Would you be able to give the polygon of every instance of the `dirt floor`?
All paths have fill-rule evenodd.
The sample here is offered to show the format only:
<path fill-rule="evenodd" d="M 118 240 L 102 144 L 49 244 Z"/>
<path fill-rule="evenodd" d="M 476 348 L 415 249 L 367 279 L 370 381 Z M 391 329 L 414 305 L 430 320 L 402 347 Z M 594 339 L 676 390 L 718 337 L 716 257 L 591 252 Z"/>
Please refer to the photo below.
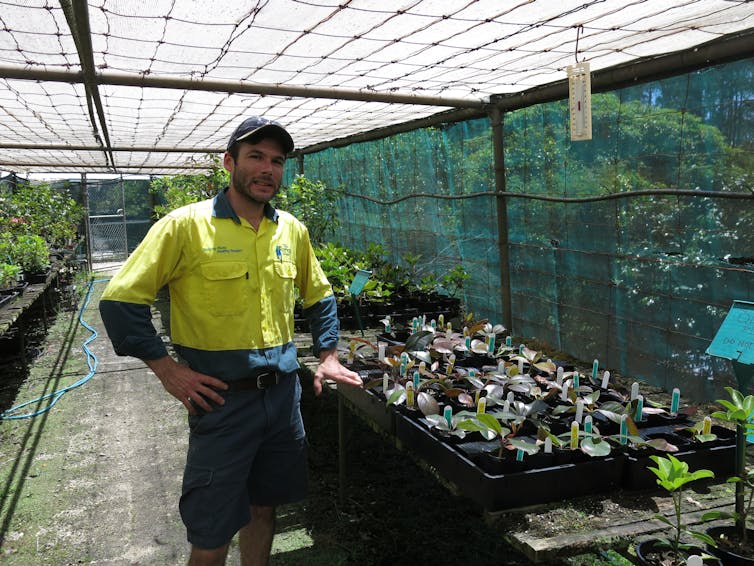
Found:
<path fill-rule="evenodd" d="M 26 350 L 34 361 L 26 371 L 6 359 L 0 393 L 0 410 L 75 385 L 68 393 L 34 403 L 15 415 L 52 408 L 33 418 L 0 420 L 0 562 L 11 566 L 88 564 L 139 565 L 178 565 L 186 562 L 188 548 L 177 508 L 187 435 L 185 409 L 163 390 L 159 382 L 139 360 L 115 357 L 103 331 L 95 305 L 105 284 L 95 278 L 90 295 L 59 311 L 48 331 L 37 335 Z M 515 513 L 491 518 L 440 484 L 429 470 L 421 467 L 349 411 L 343 414 L 347 440 L 347 481 L 342 501 L 339 497 L 338 439 L 338 401 L 334 390 L 315 398 L 306 376 L 303 411 L 310 442 L 311 493 L 306 502 L 281 509 L 271 564 L 276 565 L 331 565 L 459 564 L 526 566 L 531 563 L 504 540 L 510 529 L 567 529 L 580 521 L 582 531 L 589 531 L 589 517 L 605 509 L 604 498 L 587 498 L 524 516 Z M 602 550 L 569 558 L 547 560 L 548 564 L 627 564 L 613 552 Z M 238 551 L 234 541 L 228 564 L 239 564 Z M 155 309 L 155 322 L 162 324 L 160 309 Z"/>

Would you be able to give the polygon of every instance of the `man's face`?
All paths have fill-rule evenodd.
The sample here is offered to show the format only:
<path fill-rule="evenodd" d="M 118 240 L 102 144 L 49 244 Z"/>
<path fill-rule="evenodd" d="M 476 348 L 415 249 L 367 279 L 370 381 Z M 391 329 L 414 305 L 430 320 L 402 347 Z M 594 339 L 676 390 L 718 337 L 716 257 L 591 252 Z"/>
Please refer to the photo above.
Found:
<path fill-rule="evenodd" d="M 285 156 L 282 146 L 277 140 L 270 138 L 265 138 L 255 143 L 240 142 L 238 150 L 238 156 L 235 161 L 230 154 L 226 152 L 224 158 L 224 166 L 231 176 L 231 188 L 240 196 L 254 203 L 263 204 L 269 202 L 278 192 L 282 179 Z"/>

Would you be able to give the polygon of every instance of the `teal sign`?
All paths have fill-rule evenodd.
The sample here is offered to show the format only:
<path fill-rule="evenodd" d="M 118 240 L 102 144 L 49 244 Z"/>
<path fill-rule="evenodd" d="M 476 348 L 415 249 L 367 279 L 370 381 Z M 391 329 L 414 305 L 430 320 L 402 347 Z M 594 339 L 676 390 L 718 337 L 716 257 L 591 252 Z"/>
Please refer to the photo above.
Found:
<path fill-rule="evenodd" d="M 365 285 L 372 273 L 371 271 L 363 270 L 358 270 L 354 277 L 354 279 L 349 288 L 350 294 L 355 296 L 361 293 Z"/>
<path fill-rule="evenodd" d="M 743 364 L 754 364 L 754 303 L 735 300 L 732 306 L 710 345 L 705 352 L 713 356 L 725 358 Z"/>
<path fill-rule="evenodd" d="M 746 301 L 735 300 L 733 304 L 712 342 L 705 352 L 710 355 L 731 360 L 735 376 L 741 392 L 745 394 L 749 384 L 754 374 L 754 329 L 754 303 Z M 749 443 L 754 443 L 754 435 L 750 434 L 746 436 Z"/>

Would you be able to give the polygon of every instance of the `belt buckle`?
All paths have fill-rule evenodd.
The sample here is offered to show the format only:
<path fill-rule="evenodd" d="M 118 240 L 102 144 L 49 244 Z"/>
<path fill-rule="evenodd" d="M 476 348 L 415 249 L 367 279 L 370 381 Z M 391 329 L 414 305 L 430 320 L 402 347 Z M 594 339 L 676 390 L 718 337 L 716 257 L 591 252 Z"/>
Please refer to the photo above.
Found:
<path fill-rule="evenodd" d="M 263 381 L 263 379 L 273 374 L 275 378 L 275 384 L 279 383 L 278 382 L 278 377 L 276 372 L 270 371 L 260 373 L 256 378 L 257 389 L 262 390 L 266 389 L 268 387 Z"/>

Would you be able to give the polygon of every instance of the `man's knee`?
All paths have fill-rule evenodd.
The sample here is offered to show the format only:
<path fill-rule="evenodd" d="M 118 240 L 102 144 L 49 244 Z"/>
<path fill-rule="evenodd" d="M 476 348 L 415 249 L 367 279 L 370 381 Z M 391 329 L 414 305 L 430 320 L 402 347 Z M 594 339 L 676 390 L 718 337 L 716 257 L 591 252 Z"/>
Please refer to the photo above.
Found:
<path fill-rule="evenodd" d="M 202 549 L 192 545 L 191 553 L 188 564 L 188 566 L 220 566 L 224 565 L 226 560 L 229 544 L 213 549 Z"/>

